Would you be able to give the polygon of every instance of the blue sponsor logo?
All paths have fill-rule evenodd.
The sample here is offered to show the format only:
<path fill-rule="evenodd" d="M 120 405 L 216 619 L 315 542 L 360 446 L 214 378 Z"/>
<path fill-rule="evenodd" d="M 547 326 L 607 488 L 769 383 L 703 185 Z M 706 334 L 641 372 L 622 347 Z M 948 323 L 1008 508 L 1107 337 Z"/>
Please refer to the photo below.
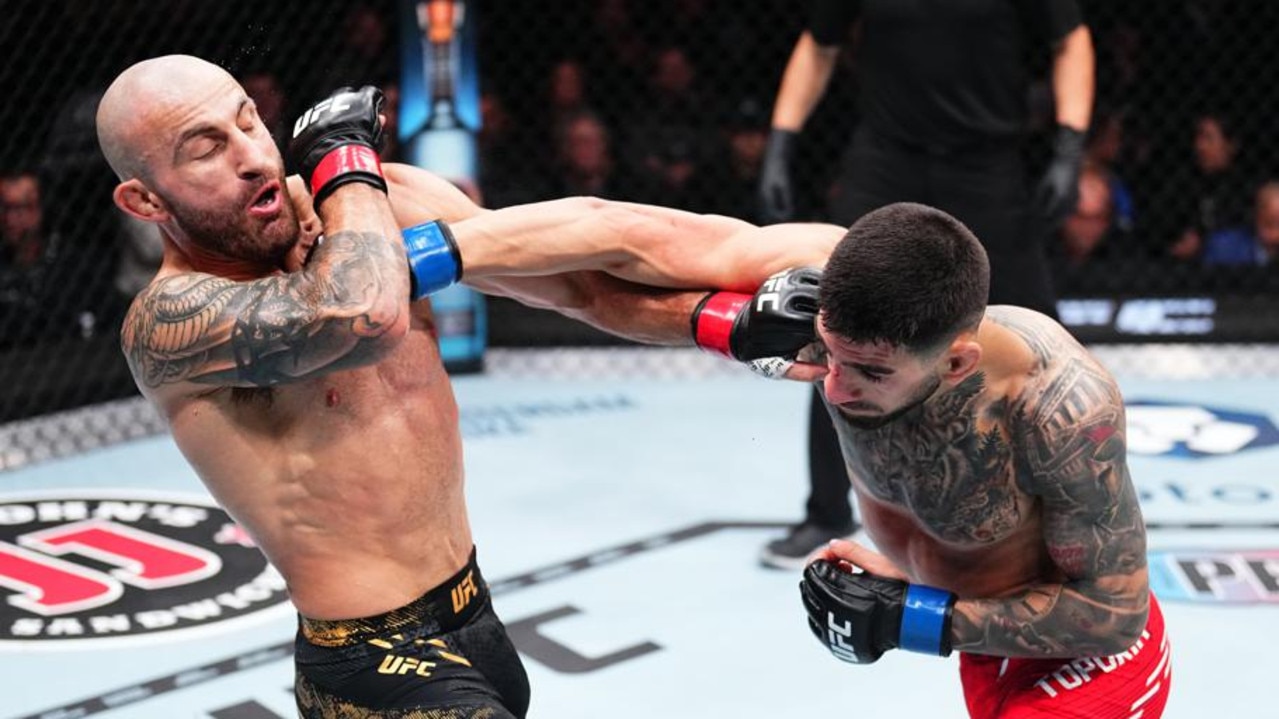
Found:
<path fill-rule="evenodd" d="M 1127 444 L 1130 454 L 1195 459 L 1224 456 L 1279 444 L 1279 428 L 1264 414 L 1192 404 L 1154 401 L 1134 401 L 1126 403 L 1127 417 Z"/>

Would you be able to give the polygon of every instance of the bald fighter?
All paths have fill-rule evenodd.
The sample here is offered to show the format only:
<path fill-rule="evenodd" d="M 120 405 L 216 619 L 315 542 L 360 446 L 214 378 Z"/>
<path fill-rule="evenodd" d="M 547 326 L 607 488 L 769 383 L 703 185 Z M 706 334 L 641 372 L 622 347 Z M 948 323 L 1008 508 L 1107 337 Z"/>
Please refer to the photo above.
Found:
<path fill-rule="evenodd" d="M 986 307 L 990 268 L 980 242 L 961 223 L 939 210 L 905 202 L 870 212 L 855 223 L 827 260 L 819 294 L 818 343 L 809 358 L 828 367 L 818 392 L 836 426 L 844 460 L 868 534 L 881 554 L 853 542 L 835 540 L 806 567 L 800 587 L 811 631 L 838 659 L 866 665 L 895 648 L 941 656 L 960 651 L 959 670 L 972 718 L 1077 717 L 1128 719 L 1160 717 L 1168 696 L 1172 668 L 1163 618 L 1148 586 L 1145 528 L 1126 463 L 1124 404 L 1114 379 L 1058 323 L 1034 311 L 1006 306 Z"/>
<path fill-rule="evenodd" d="M 786 302 L 758 301 L 751 294 L 773 271 L 823 261 L 841 231 L 818 225 L 760 229 L 731 220 L 578 198 L 501 211 L 483 212 L 438 178 L 411 168 L 379 165 L 381 94 L 373 88 L 338 90 L 298 118 L 287 155 L 305 183 L 287 182 L 283 161 L 252 101 L 228 73 L 197 58 L 174 56 L 144 61 L 121 72 L 103 97 L 96 120 L 101 148 L 120 180 L 112 198 L 125 213 L 158 225 L 165 241 L 162 267 L 128 310 L 121 344 L 140 390 L 166 417 L 177 445 L 216 499 L 246 528 L 285 578 L 301 621 L 295 652 L 297 704 L 303 717 L 423 715 L 523 717 L 530 697 L 524 670 L 492 606 L 478 566 L 465 506 L 458 411 L 432 330 L 429 293 L 459 279 L 647 341 L 688 344 L 690 319 L 701 344 L 742 360 L 792 355 L 811 339 L 816 287 L 811 275 L 790 273 L 767 286 L 786 289 Z M 666 293 L 650 285 L 702 290 Z"/>

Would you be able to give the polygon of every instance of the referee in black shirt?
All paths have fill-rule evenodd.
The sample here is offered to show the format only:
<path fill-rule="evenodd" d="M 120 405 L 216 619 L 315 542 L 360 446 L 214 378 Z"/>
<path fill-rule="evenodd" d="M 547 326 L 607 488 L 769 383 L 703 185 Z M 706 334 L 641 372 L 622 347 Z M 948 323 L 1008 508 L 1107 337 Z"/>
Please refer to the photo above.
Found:
<path fill-rule="evenodd" d="M 962 220 L 986 246 L 991 266 L 990 303 L 1026 306 L 1055 317 L 1054 299 L 1043 242 L 1075 207 L 1084 140 L 1093 104 L 1094 64 L 1092 41 L 1076 0 L 815 0 L 806 30 L 801 34 L 785 70 L 772 115 L 772 128 L 761 174 L 761 215 L 766 223 L 793 219 L 793 188 L 790 166 L 798 134 L 825 92 L 842 45 L 861 22 L 856 56 L 861 120 L 847 149 L 829 213 L 831 221 L 847 226 L 869 211 L 897 201 L 913 201 L 937 207 Z M 797 568 L 811 551 L 832 538 L 852 533 L 856 527 L 848 497 L 848 481 L 830 418 L 814 392 L 809 425 L 810 492 L 804 521 L 765 547 L 760 559 L 769 566 Z M 1022 161 L 1022 144 L 1028 122 L 1029 60 L 1036 51 L 1051 52 L 1056 126 L 1052 157 L 1043 176 L 1032 182 Z"/>

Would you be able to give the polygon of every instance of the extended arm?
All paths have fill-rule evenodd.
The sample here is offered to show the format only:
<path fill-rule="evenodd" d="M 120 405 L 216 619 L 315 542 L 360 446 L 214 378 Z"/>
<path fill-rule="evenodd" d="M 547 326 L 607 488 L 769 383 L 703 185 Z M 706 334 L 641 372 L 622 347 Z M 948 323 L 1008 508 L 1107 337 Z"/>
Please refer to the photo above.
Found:
<path fill-rule="evenodd" d="M 696 326 L 697 344 L 740 360 L 772 356 L 794 356 L 790 343 L 807 344 L 813 321 L 803 321 L 807 307 L 787 302 L 749 306 L 747 302 L 775 272 L 795 267 L 822 267 L 844 230 L 832 225 L 777 225 L 761 228 L 729 218 L 699 215 L 660 208 L 577 198 L 492 212 L 456 225 L 455 230 L 466 264 L 465 281 L 486 292 L 512 297 L 527 305 L 551 309 L 611 333 L 637 341 L 660 344 L 689 344 Z M 774 325 L 762 317 L 746 327 L 748 317 L 759 314 L 792 318 Z M 704 303 L 708 290 L 729 290 L 715 295 L 717 301 Z M 798 341 L 790 334 L 798 330 L 805 339 Z M 775 373 L 784 373 L 788 365 L 777 365 Z"/>
<path fill-rule="evenodd" d="M 1062 368 L 1047 386 L 1032 417 L 1025 423 L 1020 440 L 1028 449 L 1033 488 L 1043 501 L 1044 540 L 1051 556 L 1065 578 L 1062 582 L 1035 585 L 1016 595 L 999 599 L 959 600 L 954 607 L 953 640 L 956 649 L 1003 656 L 1060 657 L 1115 654 L 1132 646 L 1145 626 L 1149 602 L 1145 532 L 1136 493 L 1127 470 L 1123 406 L 1112 380 L 1093 364 L 1077 360 Z"/>
<path fill-rule="evenodd" d="M 1094 59 L 1091 35 L 1086 25 L 1080 24 L 1070 31 L 1055 45 L 1052 84 L 1056 108 L 1057 127 L 1053 140 L 1053 155 L 1037 187 L 1036 206 L 1051 228 L 1056 228 L 1075 209 L 1078 202 L 1078 186 L 1084 151 L 1085 140 L 1094 98 Z"/>
<path fill-rule="evenodd" d="M 789 224 L 762 228 L 728 217 L 696 214 L 665 208 L 584 198 L 570 198 L 491 211 L 454 225 L 453 230 L 464 259 L 464 281 L 481 286 L 491 278 L 540 276 L 594 269 L 634 283 L 674 289 L 714 288 L 753 292 L 768 275 L 784 268 L 805 265 L 822 267 L 844 230 L 838 226 L 822 224 Z"/>
<path fill-rule="evenodd" d="M 752 292 L 771 273 L 792 266 L 823 266 L 834 244 L 844 235 L 844 228 L 829 224 L 797 223 L 762 228 L 730 217 L 698 214 L 656 206 L 603 200 L 590 197 L 574 197 L 492 210 L 481 209 L 448 182 L 420 168 L 388 163 L 385 168 L 396 221 L 405 228 L 436 219 L 448 220 L 462 257 L 464 283 L 503 295 L 501 278 L 550 276 L 586 270 L 601 271 L 635 283 L 666 288 L 713 288 Z M 536 296 L 526 291 L 523 296 L 536 304 Z"/>
<path fill-rule="evenodd" d="M 1095 76 L 1094 70 L 1095 62 L 1091 35 L 1087 26 L 1081 24 L 1068 33 L 1057 45 L 1054 51 L 1052 82 L 1057 124 L 1083 132 L 1088 129 L 1094 98 Z"/>
<path fill-rule="evenodd" d="M 820 45 L 810 30 L 802 33 L 793 51 L 784 73 L 775 103 L 769 135 L 760 172 L 759 196 L 761 221 L 767 224 L 792 220 L 795 215 L 794 190 L 791 173 L 791 167 L 798 135 L 826 91 L 839 54 L 838 45 Z"/>
<path fill-rule="evenodd" d="M 428 172 L 406 166 L 391 166 L 387 169 L 398 222 L 406 227 L 445 215 L 455 220 L 450 229 L 466 283 L 488 293 L 513 298 L 529 306 L 553 310 L 621 336 L 648 343 L 685 345 L 691 341 L 691 316 L 708 289 L 754 294 L 772 273 L 794 267 L 822 267 L 844 229 L 826 224 L 790 224 L 762 228 L 728 217 L 697 214 L 653 206 L 577 197 L 487 211 L 474 206 L 458 191 Z M 755 344 L 749 351 L 763 352 L 764 345 Z"/>
<path fill-rule="evenodd" d="M 690 330 L 690 317 L 707 292 L 663 289 L 629 282 L 600 271 L 579 271 L 550 277 L 504 277 L 486 283 L 486 291 L 513 298 L 528 306 L 552 310 L 614 335 L 645 344 L 684 346 L 693 345 L 693 336 Z"/>
<path fill-rule="evenodd" d="M 784 72 L 775 104 L 771 124 L 774 129 L 799 133 L 828 88 L 840 51 L 839 45 L 822 45 L 817 42 L 811 32 L 806 30 L 801 35 L 790 57 Z"/>
<path fill-rule="evenodd" d="M 487 211 L 475 203 L 461 190 L 444 178 L 415 166 L 396 163 L 385 163 L 383 168 L 388 185 L 388 194 L 396 220 L 403 229 L 428 221 L 441 219 L 452 224 Z"/>

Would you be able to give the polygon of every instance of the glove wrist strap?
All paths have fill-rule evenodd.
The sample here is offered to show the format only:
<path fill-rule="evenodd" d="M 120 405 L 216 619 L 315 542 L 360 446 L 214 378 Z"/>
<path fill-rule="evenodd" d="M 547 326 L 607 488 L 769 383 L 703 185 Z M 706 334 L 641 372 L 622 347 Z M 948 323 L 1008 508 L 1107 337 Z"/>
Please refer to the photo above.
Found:
<path fill-rule="evenodd" d="M 460 280 L 462 273 L 462 259 L 455 240 L 447 224 L 439 220 L 434 220 L 402 230 L 410 269 L 411 289 L 411 300 L 415 301 L 443 289 Z"/>
<path fill-rule="evenodd" d="M 703 349 L 730 359 L 736 359 L 731 350 L 731 335 L 735 320 L 751 299 L 750 295 L 728 292 L 713 292 L 705 296 L 693 313 L 693 334 L 695 343 Z"/>
<path fill-rule="evenodd" d="M 950 638 L 950 624 L 955 595 L 946 591 L 925 585 L 909 584 L 907 588 L 904 603 L 899 638 L 899 647 L 906 650 L 947 657 L 951 653 Z"/>
<path fill-rule="evenodd" d="M 358 144 L 346 144 L 333 149 L 322 158 L 312 173 L 308 182 L 317 206 L 323 196 L 327 195 L 326 186 L 336 177 L 350 173 L 357 173 L 371 177 L 364 181 L 386 192 L 386 187 L 378 155 L 370 146 Z"/>

